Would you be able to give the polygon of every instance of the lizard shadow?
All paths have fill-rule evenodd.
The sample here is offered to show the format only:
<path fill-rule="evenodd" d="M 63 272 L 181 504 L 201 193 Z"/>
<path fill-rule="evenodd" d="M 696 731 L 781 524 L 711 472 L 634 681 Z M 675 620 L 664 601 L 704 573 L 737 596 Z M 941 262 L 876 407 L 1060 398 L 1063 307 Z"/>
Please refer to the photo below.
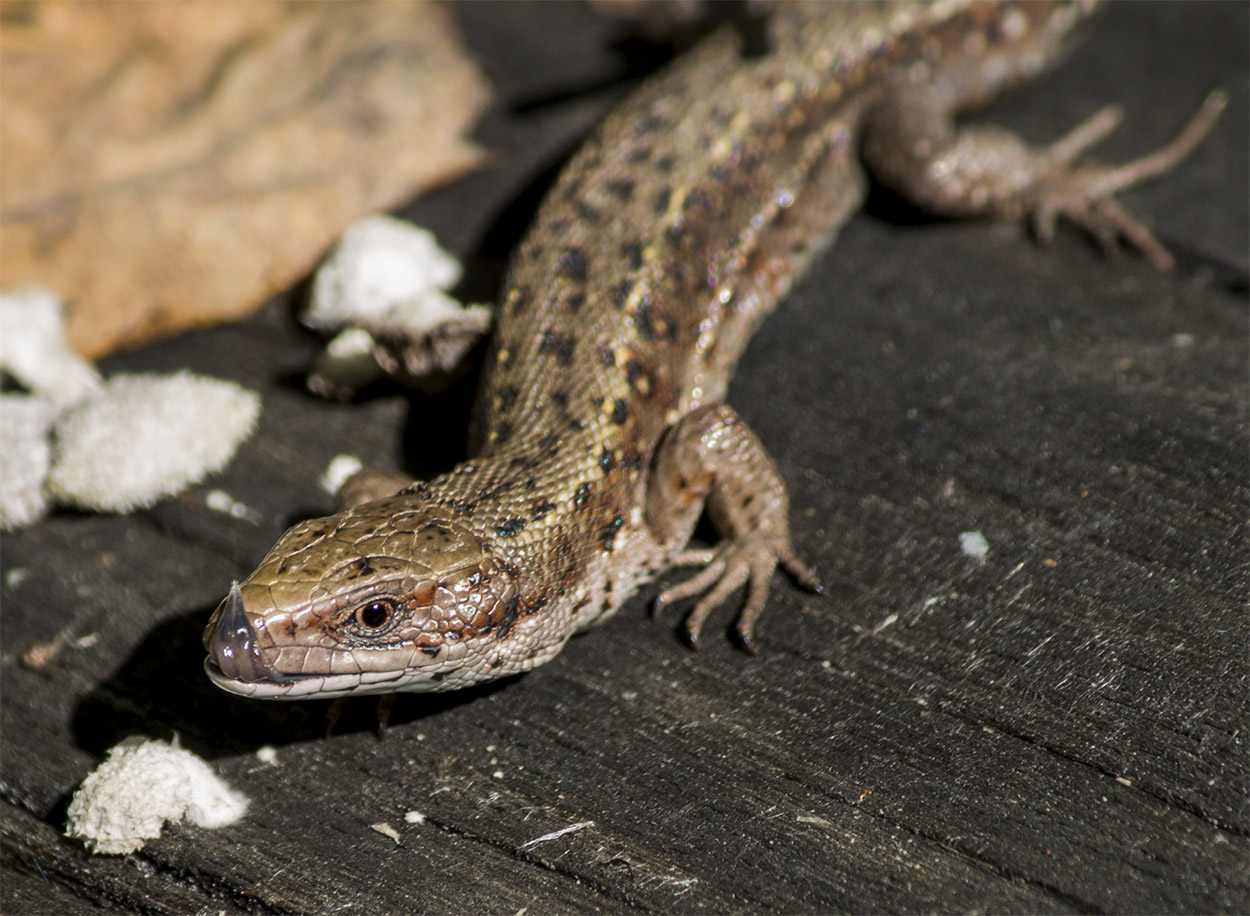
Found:
<path fill-rule="evenodd" d="M 261 701 L 232 695 L 214 686 L 203 672 L 204 650 L 201 641 L 203 628 L 214 608 L 209 606 L 171 616 L 154 626 L 119 667 L 77 701 L 70 725 L 75 745 L 99 757 L 126 737 L 140 735 L 167 740 L 176 735 L 182 744 L 209 760 L 253 752 L 264 746 L 280 746 L 377 729 L 377 697 L 363 697 L 347 702 L 330 730 L 332 699 L 283 702 Z M 506 686 L 513 678 L 452 693 L 399 698 L 388 720 L 391 730 L 461 705 Z"/>

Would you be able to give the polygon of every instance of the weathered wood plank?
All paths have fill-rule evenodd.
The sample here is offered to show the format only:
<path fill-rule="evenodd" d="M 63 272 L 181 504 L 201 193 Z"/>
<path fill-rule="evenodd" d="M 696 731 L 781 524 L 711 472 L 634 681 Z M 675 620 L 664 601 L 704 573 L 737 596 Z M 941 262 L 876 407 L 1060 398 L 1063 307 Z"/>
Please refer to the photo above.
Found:
<path fill-rule="evenodd" d="M 0 784 L 4 911 L 338 912 L 660 911 L 664 912 L 991 911 L 1239 912 L 1249 909 L 1246 729 L 1248 419 L 1246 6 L 1158 4 L 1115 6 L 1067 67 L 998 111 L 1034 138 L 1054 137 L 1107 100 L 1126 103 L 1127 125 L 1107 143 L 1107 158 L 1128 156 L 1164 139 L 1212 84 L 1234 92 L 1218 133 L 1181 172 L 1129 200 L 1183 254 L 1182 272 L 1160 277 L 1132 256 L 1108 263 L 1071 232 L 1039 251 L 1013 227 L 856 220 L 750 347 L 729 397 L 769 446 L 791 486 L 798 540 L 830 589 L 823 599 L 777 584 L 753 660 L 710 631 L 698 656 L 647 619 L 642 599 L 532 675 L 458 696 L 401 698 L 384 742 L 370 734 L 371 703 L 352 704 L 332 741 L 322 737 L 326 704 L 251 704 L 217 692 L 200 673 L 199 630 L 231 579 L 246 573 L 288 523 L 328 507 L 315 482 L 332 455 L 349 448 L 371 462 L 429 470 L 456 459 L 470 386 L 434 403 L 384 396 L 346 407 L 305 396 L 296 382 L 315 344 L 294 327 L 282 301 L 246 324 L 189 335 L 112 361 L 107 369 L 193 369 L 240 380 L 265 394 L 261 430 L 222 476 L 128 519 L 63 515 L 3 540 Z M 504 97 L 481 132 L 502 150 L 498 168 L 416 203 L 411 212 L 471 258 L 477 288 L 490 286 L 525 210 L 496 219 L 611 98 L 563 96 L 549 106 L 512 105 L 613 71 L 604 28 L 570 6 L 468 8 L 476 48 L 496 64 Z M 167 739 L 174 730 L 254 801 L 242 825 L 214 832 L 179 826 L 131 858 L 94 859 L 60 836 L 68 794 L 114 742 L 134 732 Z M 65 628 L 100 638 L 32 672 L 16 662 L 20 650 Z M 209 512 L 202 498 L 217 486 L 257 511 L 258 525 Z M 982 565 L 960 553 L 959 532 L 981 530 L 991 547 Z M 382 821 L 401 832 L 402 846 L 370 829 Z M 253 756 L 262 744 L 277 747 L 277 768 Z"/>

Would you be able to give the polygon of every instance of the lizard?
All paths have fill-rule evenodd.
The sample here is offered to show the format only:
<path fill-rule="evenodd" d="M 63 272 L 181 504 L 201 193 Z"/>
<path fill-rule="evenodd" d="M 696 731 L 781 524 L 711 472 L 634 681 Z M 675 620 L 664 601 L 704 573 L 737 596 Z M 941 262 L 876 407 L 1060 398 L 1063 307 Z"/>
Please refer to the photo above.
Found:
<path fill-rule="evenodd" d="M 476 401 L 469 460 L 435 479 L 415 481 L 393 471 L 361 472 L 342 487 L 339 513 L 300 522 L 286 532 L 251 575 L 233 585 L 205 628 L 206 670 L 213 683 L 237 695 L 279 699 L 451 690 L 530 670 L 554 658 L 572 635 L 608 618 L 647 581 L 677 566 L 698 571 L 658 594 L 656 609 L 698 598 L 684 628 L 695 649 L 708 615 L 741 588 L 746 593 L 735 627 L 742 647 L 754 652 L 754 630 L 778 566 L 809 589 L 819 586 L 791 544 L 787 489 L 764 446 L 723 398 L 735 365 L 757 326 L 862 204 L 869 175 L 937 216 L 1028 219 L 1044 241 L 1062 216 L 1110 248 L 1124 240 L 1162 270 L 1174 265 L 1163 244 L 1116 203 L 1114 193 L 1169 170 L 1202 140 L 1226 102 L 1213 92 L 1172 141 L 1142 158 L 1117 166 L 1077 160 L 1118 123 L 1115 108 L 1104 109 L 1049 146 L 1032 146 L 995 126 L 955 127 L 953 119 L 1040 73 L 1062 56 L 1098 4 L 1089 0 L 939 0 L 933 3 L 803 3 L 770 7 L 763 51 L 749 52 L 741 31 L 725 26 L 640 87 L 600 125 L 562 170 L 512 259 Z M 721 538 L 711 549 L 690 549 L 688 542 L 704 510 Z"/>

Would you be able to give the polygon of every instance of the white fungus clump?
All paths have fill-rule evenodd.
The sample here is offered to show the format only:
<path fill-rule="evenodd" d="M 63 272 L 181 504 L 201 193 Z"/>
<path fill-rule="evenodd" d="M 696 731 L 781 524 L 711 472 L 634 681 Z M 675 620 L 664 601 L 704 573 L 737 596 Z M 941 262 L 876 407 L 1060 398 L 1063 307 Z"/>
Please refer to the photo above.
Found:
<path fill-rule="evenodd" d="M 24 395 L 2 395 L 0 399 L 0 524 L 0 530 L 11 530 L 31 523 L 44 515 L 47 508 L 47 500 L 43 491 L 43 483 L 50 466 L 51 451 L 47 436 L 56 414 L 56 408 L 48 402 L 38 398 Z"/>
<path fill-rule="evenodd" d="M 311 327 L 328 331 L 356 322 L 389 324 L 392 319 L 432 293 L 450 288 L 460 279 L 462 269 L 458 261 L 439 246 L 433 234 L 411 223 L 387 216 L 375 215 L 358 221 L 348 228 L 315 276 L 310 303 L 302 319 Z"/>
<path fill-rule="evenodd" d="M 253 431 L 260 409 L 259 395 L 233 383 L 183 372 L 172 375 L 119 375 L 111 379 L 97 395 L 70 409 L 55 424 L 53 466 L 46 485 L 48 493 L 60 502 L 92 510 L 124 512 L 137 507 L 145 507 L 225 467 L 241 442 Z"/>
<path fill-rule="evenodd" d="M 315 275 L 309 306 L 301 317 L 308 326 L 327 333 L 342 330 L 318 358 L 310 374 L 309 387 L 322 395 L 344 398 L 385 374 L 437 391 L 459 370 L 469 349 L 488 331 L 491 309 L 480 305 L 465 306 L 444 292 L 459 280 L 462 270 L 458 260 L 438 246 L 433 234 L 412 224 L 386 216 L 370 216 L 351 225 Z"/>
<path fill-rule="evenodd" d="M 248 799 L 225 784 L 201 758 L 175 744 L 132 736 L 113 748 L 103 763 L 85 779 L 69 805 L 66 836 L 83 840 L 92 852 L 106 854 L 128 854 L 142 847 L 146 840 L 158 837 L 165 822 L 187 821 L 200 827 L 215 828 L 235 823 L 246 814 Z"/>
<path fill-rule="evenodd" d="M 58 406 L 74 403 L 99 387 L 100 379 L 94 367 L 71 350 L 64 338 L 62 303 L 54 293 L 40 287 L 26 286 L 0 293 L 0 367 L 30 392 Z"/>
<path fill-rule="evenodd" d="M 0 293 L 0 369 L 30 394 L 0 396 L 0 531 L 34 523 L 45 514 L 51 501 L 91 510 L 122 511 L 148 505 L 225 466 L 240 442 L 252 431 L 259 411 L 259 397 L 231 383 L 182 374 L 174 376 L 120 376 L 105 386 L 95 368 L 72 351 L 65 339 L 61 300 L 43 288 L 27 286 Z"/>

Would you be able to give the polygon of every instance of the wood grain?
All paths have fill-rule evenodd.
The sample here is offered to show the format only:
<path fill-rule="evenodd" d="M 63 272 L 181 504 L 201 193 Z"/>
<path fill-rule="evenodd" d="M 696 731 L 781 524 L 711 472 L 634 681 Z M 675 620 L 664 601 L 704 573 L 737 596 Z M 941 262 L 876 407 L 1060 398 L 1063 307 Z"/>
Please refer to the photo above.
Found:
<path fill-rule="evenodd" d="M 1129 117 L 1104 154 L 1127 157 L 1165 139 L 1213 84 L 1234 93 L 1223 124 L 1176 175 L 1127 199 L 1181 255 L 1181 271 L 1165 277 L 1131 255 L 1107 262 L 1074 232 L 1039 250 L 1014 226 L 924 223 L 876 199 L 752 342 L 729 397 L 769 446 L 792 490 L 797 540 L 829 588 L 822 599 L 777 583 L 752 660 L 718 637 L 729 616 L 713 620 L 698 656 L 648 617 L 641 599 L 531 675 L 457 695 L 401 698 L 384 742 L 372 735 L 372 703 L 351 704 L 333 740 L 323 739 L 325 704 L 251 704 L 216 691 L 200 673 L 199 633 L 213 606 L 295 518 L 329 508 L 315 482 L 331 456 L 348 448 L 371 462 L 431 472 L 456 460 L 471 384 L 434 403 L 382 393 L 351 406 L 317 402 L 297 386 L 315 344 L 293 327 L 284 296 L 246 323 L 185 336 L 108 362 L 105 371 L 191 368 L 256 386 L 266 397 L 260 432 L 217 480 L 129 518 L 62 515 L 3 540 L 0 844 L 4 911 L 339 912 L 800 912 L 870 911 L 1239 912 L 1248 909 L 1247 722 L 1247 225 L 1246 7 L 1235 4 L 1115 5 L 1067 66 L 996 113 L 1037 140 L 1055 136 L 1108 100 L 1123 101 Z M 460 8 L 465 31 L 511 93 L 482 128 L 498 167 L 417 202 L 411 212 L 468 258 L 472 285 L 490 286 L 546 171 L 620 88 L 578 94 L 617 71 L 609 26 L 570 6 Z M 68 795 L 114 742 L 134 732 L 167 739 L 174 730 L 254 802 L 243 824 L 216 832 L 178 826 L 126 859 L 93 858 L 60 837 Z M 29 671 L 19 652 L 67 628 L 99 639 Z M 218 486 L 260 513 L 259 525 L 209 512 L 202 498 Z M 983 564 L 961 554 L 958 535 L 980 530 L 991 546 Z M 383 821 L 401 833 L 401 846 L 369 827 Z M 264 744 L 277 748 L 277 768 L 254 757 Z"/>

